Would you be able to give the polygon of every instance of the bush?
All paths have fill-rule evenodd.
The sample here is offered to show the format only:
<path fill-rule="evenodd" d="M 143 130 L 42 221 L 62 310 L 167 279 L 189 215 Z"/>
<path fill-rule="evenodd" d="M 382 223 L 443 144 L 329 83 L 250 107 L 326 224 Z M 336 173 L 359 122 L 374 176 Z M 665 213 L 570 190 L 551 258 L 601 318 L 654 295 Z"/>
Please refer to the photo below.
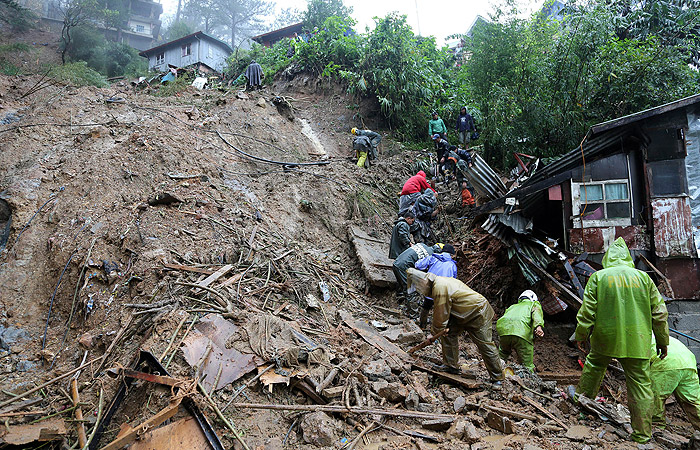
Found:
<path fill-rule="evenodd" d="M 50 72 L 50 76 L 55 79 L 69 83 L 79 87 L 86 86 L 106 87 L 108 84 L 104 76 L 89 67 L 85 61 L 79 61 L 53 67 Z"/>
<path fill-rule="evenodd" d="M 12 62 L 18 53 L 27 52 L 27 53 L 32 51 L 32 49 L 29 45 L 21 43 L 15 43 L 11 44 L 0 45 L 0 73 L 4 75 L 14 76 L 22 73 L 21 68 Z"/>
<path fill-rule="evenodd" d="M 73 40 L 68 55 L 71 61 L 85 61 L 88 67 L 108 77 L 139 75 L 147 70 L 147 61 L 138 55 L 138 51 L 128 45 L 107 40 L 101 31 L 89 26 L 75 28 L 72 32 Z"/>
<path fill-rule="evenodd" d="M 21 6 L 14 0 L 0 0 L 0 22 L 5 23 L 11 27 L 14 32 L 25 32 L 34 27 L 34 23 L 37 19 L 36 15 L 28 9 Z"/>

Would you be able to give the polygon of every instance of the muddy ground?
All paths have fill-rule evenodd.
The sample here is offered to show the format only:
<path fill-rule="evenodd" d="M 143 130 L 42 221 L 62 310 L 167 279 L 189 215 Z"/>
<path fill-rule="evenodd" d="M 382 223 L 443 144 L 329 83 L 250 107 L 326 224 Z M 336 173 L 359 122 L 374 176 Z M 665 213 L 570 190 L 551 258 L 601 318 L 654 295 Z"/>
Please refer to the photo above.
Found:
<path fill-rule="evenodd" d="M 284 370 L 299 369 L 318 383 L 337 365 L 342 370 L 330 386 L 345 386 L 342 397 L 323 396 L 326 402 L 373 408 L 395 408 L 427 414 L 456 414 L 464 420 L 432 429 L 422 420 L 359 414 L 346 421 L 342 415 L 230 408 L 225 413 L 250 448 L 338 448 L 353 440 L 367 426 L 370 430 L 356 448 L 526 448 L 531 449 L 633 448 L 622 427 L 607 424 L 565 401 L 566 383 L 576 379 L 579 354 L 566 344 L 573 327 L 570 314 L 548 319 L 546 338 L 536 344 L 536 365 L 541 372 L 568 375 L 559 385 L 521 374 L 534 394 L 507 380 L 501 390 L 493 390 L 473 344 L 463 342 L 464 370 L 474 387 L 455 386 L 378 351 L 351 329 L 341 317 L 345 311 L 358 320 L 379 322 L 375 331 L 406 322 L 386 309 L 400 311 L 392 290 L 369 288 L 348 239 L 347 226 L 360 225 L 379 241 L 388 243 L 400 187 L 431 150 L 407 150 L 380 127 L 375 103 L 347 95 L 342 86 L 329 85 L 302 74 L 253 92 L 190 89 L 162 98 L 162 88 L 140 89 L 123 80 L 104 89 L 42 84 L 39 76 L 0 77 L 0 198 L 9 213 L 6 238 L 0 258 L 0 383 L 3 401 L 98 357 L 78 378 L 89 430 L 97 419 L 100 391 L 108 402 L 121 384 L 104 370 L 129 366 L 139 348 L 152 352 L 179 380 L 201 375 L 184 360 L 180 345 L 197 321 L 208 314 L 221 314 L 239 331 L 226 338 L 226 348 L 250 347 L 252 327 L 264 317 L 275 317 L 324 348 L 324 356 L 312 362 L 306 352 L 291 358 L 279 347 L 257 351 L 261 368 L 273 361 L 282 383 L 251 383 L 236 400 L 250 403 L 314 405 L 318 402 L 293 386 L 298 379 Z M 499 314 L 528 286 L 499 241 L 482 231 L 471 213 L 460 206 L 455 185 L 441 187 L 440 201 L 444 208 L 435 226 L 440 240 L 456 245 L 461 279 L 490 299 Z M 101 445 L 115 437 L 121 423 L 137 425 L 168 404 L 169 390 L 138 382 L 107 430 Z M 377 164 L 369 170 L 357 168 L 351 160 L 350 127 L 374 128 L 386 134 Z M 209 418 L 226 447 L 243 448 L 207 400 L 190 385 L 185 389 Z M 46 414 L 69 407 L 67 380 L 44 388 L 39 406 Z M 489 424 L 486 404 L 532 416 L 535 420 L 510 417 L 512 434 Z M 211 393 L 220 409 L 255 375 L 254 371 Z M 623 377 L 614 373 L 607 377 L 603 397 L 625 401 Z M 676 405 L 671 405 L 672 431 L 687 436 L 690 429 Z M 226 272 L 209 286 L 214 292 L 188 286 L 227 266 Z M 562 429 L 546 414 L 520 399 L 530 395 L 570 430 Z M 438 345 L 420 351 L 420 360 L 440 362 Z M 330 300 L 316 307 L 309 295 L 321 299 L 320 280 L 329 286 Z M 275 96 L 292 105 L 292 114 L 273 105 Z M 76 442 L 75 426 L 68 421 L 67 444 Z M 29 421 L 14 416 L 7 421 L 8 430 Z M 420 432 L 436 439 L 406 435 L 404 431 Z M 405 351 L 413 341 L 397 344 Z"/>

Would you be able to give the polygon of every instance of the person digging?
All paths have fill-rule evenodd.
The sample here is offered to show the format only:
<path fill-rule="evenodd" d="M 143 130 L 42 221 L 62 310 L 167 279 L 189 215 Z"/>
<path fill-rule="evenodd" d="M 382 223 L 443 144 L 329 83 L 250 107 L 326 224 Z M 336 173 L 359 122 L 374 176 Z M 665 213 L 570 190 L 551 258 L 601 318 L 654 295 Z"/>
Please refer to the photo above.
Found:
<path fill-rule="evenodd" d="M 534 335 L 544 337 L 543 324 L 544 326 L 543 312 L 537 296 L 532 290 L 527 290 L 520 294 L 516 304 L 510 306 L 496 324 L 496 329 L 500 338 L 499 347 L 499 355 L 506 362 L 513 350 L 514 350 L 521 364 L 534 374 L 535 368 L 533 359 L 534 353 Z"/>
<path fill-rule="evenodd" d="M 435 370 L 456 374 L 460 374 L 459 363 L 459 337 L 465 330 L 479 350 L 493 385 L 498 388 L 505 377 L 502 364 L 498 354 L 497 348 L 492 338 L 492 322 L 495 315 L 494 310 L 484 296 L 474 291 L 461 281 L 456 279 L 438 276 L 411 268 L 407 270 L 407 280 L 410 290 L 415 290 L 424 296 L 433 298 L 434 304 L 431 331 L 433 337 L 447 328 L 448 332 L 440 338 L 442 348 L 444 364 L 435 366 Z"/>

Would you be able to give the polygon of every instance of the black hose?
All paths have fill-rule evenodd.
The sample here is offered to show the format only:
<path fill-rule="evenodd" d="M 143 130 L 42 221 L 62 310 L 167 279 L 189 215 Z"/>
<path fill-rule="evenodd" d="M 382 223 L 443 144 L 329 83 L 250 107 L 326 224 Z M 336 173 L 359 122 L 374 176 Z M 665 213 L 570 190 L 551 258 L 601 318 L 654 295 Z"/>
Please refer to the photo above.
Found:
<path fill-rule="evenodd" d="M 271 164 L 275 164 L 280 165 L 287 167 L 292 168 L 299 166 L 307 166 L 328 165 L 330 161 L 304 162 L 286 162 L 271 160 L 253 155 L 247 153 L 241 150 L 226 140 L 218 130 L 216 130 L 216 133 L 222 141 L 237 152 L 251 159 Z"/>

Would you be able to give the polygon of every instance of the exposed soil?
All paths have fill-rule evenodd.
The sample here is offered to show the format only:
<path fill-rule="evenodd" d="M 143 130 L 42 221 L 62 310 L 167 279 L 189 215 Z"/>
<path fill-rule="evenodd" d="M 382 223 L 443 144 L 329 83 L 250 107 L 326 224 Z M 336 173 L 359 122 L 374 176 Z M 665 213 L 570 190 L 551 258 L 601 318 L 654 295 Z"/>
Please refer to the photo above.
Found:
<path fill-rule="evenodd" d="M 464 371 L 485 385 L 479 389 L 454 388 L 438 378 L 394 364 L 386 379 L 408 386 L 413 376 L 433 399 L 416 403 L 377 401 L 363 372 L 370 361 L 389 361 L 342 323 L 339 311 L 389 324 L 400 321 L 373 306 L 398 309 L 392 290 L 368 289 L 347 237 L 348 224 L 361 225 L 380 241 L 389 242 L 398 192 L 417 162 L 430 151 L 408 151 L 388 136 L 381 144 L 379 161 L 368 171 L 351 162 L 350 127 L 378 128 L 376 104 L 355 99 L 338 87 L 301 75 L 251 93 L 188 90 L 172 97 L 157 97 L 122 82 L 105 89 L 52 85 L 24 97 L 40 78 L 36 76 L 0 77 L 0 117 L 18 117 L 0 128 L 0 197 L 9 205 L 12 220 L 7 245 L 0 255 L 0 327 L 24 329 L 25 334 L 0 354 L 0 388 L 17 393 L 78 366 L 88 350 L 87 360 L 102 356 L 116 337 L 121 338 L 106 357 L 104 368 L 129 365 L 139 347 L 173 362 L 167 367 L 174 377 L 191 378 L 194 374 L 177 347 L 193 317 L 222 307 L 216 295 L 178 284 L 198 282 L 227 264 L 234 266 L 215 286 L 230 302 L 226 317 L 244 330 L 263 310 L 288 321 L 331 352 L 330 364 L 348 363 L 339 379 L 348 380 L 355 367 L 371 407 L 395 407 L 451 414 L 458 396 L 472 403 L 486 400 L 503 408 L 542 415 L 517 399 L 524 394 L 515 382 L 507 381 L 502 390 L 492 390 L 474 344 L 463 342 Z M 484 232 L 459 205 L 454 184 L 439 195 L 444 210 L 435 226 L 439 239 L 457 246 L 460 278 L 489 299 L 499 314 L 528 286 L 501 242 Z M 478 429 L 479 438 L 471 441 L 472 448 L 580 448 L 585 445 L 607 448 L 635 448 L 600 422 L 559 397 L 566 387 L 547 384 L 536 378 L 527 382 L 534 390 L 557 399 L 535 398 L 569 426 L 583 425 L 592 431 L 584 440 L 569 438 L 556 425 L 519 421 L 514 434 L 505 435 L 486 425 L 484 410 L 463 413 Z M 251 448 L 307 448 L 300 413 L 230 408 L 227 413 Z M 436 435 L 442 442 L 434 443 L 382 429 L 368 434 L 358 448 L 466 448 L 460 436 L 422 429 L 416 419 L 388 419 L 386 426 Z M 577 352 L 566 345 L 573 326 L 556 322 L 536 347 L 536 365 L 540 371 L 569 373 L 578 370 Z M 139 384 L 111 425 L 102 443 L 115 436 L 121 423 L 139 424 L 167 403 L 168 390 Z M 101 387 L 109 401 L 120 384 L 99 371 L 96 363 L 80 377 L 85 414 L 93 423 Z M 269 390 L 256 382 L 245 390 L 238 401 L 278 404 L 313 404 L 305 395 L 280 383 Z M 354 427 L 337 415 L 331 419 L 335 448 L 358 435 Z M 199 394 L 194 396 L 228 448 L 239 445 Z M 45 408 L 66 407 L 63 382 L 46 389 Z M 221 408 L 253 373 L 217 391 L 212 397 Z M 320 308 L 308 308 L 307 293 L 322 298 L 318 282 L 328 282 L 332 299 Z M 329 372 L 328 365 L 300 363 L 318 381 Z M 624 382 L 614 374 L 605 383 L 624 401 Z M 293 121 L 271 101 L 281 95 L 292 104 Z M 436 344 L 421 352 L 421 359 L 440 361 L 440 350 Z M 687 424 L 678 422 L 671 429 L 687 436 Z M 290 164 L 269 164 L 246 155 Z M 672 418 L 676 423 L 684 416 L 673 408 Z M 311 129 L 323 151 L 308 136 Z M 323 161 L 326 165 L 295 165 Z M 359 428 L 377 418 L 370 416 Z"/>

